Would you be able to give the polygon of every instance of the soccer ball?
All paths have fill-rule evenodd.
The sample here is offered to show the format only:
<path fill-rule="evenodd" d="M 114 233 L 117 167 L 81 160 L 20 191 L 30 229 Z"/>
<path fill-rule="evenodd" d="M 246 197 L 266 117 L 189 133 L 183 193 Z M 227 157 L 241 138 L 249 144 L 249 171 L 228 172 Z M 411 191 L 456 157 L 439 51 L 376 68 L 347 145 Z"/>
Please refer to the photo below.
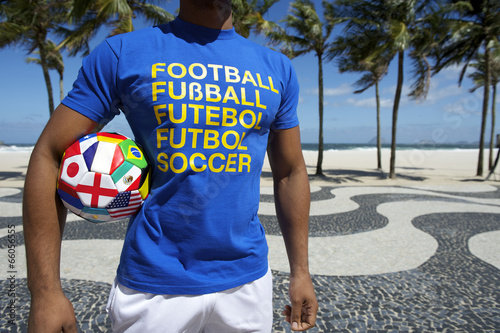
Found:
<path fill-rule="evenodd" d="M 117 133 L 100 132 L 88 135 L 71 145 L 65 152 L 62 158 L 57 185 L 57 191 L 65 207 L 77 215 L 89 221 L 97 223 L 115 221 L 130 217 L 138 211 L 149 193 L 149 165 L 140 147 L 132 140 Z"/>

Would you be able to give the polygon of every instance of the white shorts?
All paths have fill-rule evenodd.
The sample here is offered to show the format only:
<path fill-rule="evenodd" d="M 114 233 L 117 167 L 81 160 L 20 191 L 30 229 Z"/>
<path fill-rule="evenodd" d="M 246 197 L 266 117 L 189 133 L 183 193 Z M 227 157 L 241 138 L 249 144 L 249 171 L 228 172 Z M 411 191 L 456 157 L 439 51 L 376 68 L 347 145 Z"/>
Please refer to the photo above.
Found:
<path fill-rule="evenodd" d="M 164 333 L 177 332 L 194 333 L 221 333 L 252 332 L 267 333 L 271 332 L 273 319 L 272 300 L 273 290 L 271 269 L 264 277 L 244 285 L 234 288 L 210 294 L 198 295 L 158 295 L 136 291 L 126 287 L 115 281 L 112 287 L 106 309 L 111 319 L 113 332 Z"/>

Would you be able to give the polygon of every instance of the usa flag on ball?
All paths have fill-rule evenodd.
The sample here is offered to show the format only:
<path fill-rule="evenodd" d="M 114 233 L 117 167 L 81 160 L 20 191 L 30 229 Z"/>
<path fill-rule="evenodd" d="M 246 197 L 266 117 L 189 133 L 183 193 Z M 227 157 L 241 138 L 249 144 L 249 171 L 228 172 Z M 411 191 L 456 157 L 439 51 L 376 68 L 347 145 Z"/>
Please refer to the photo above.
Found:
<path fill-rule="evenodd" d="M 92 222 L 100 223 L 119 220 L 130 217 L 138 211 L 149 193 L 149 165 L 140 147 L 132 140 L 118 133 L 102 132 L 88 135 L 71 145 L 65 152 L 62 158 L 57 186 L 57 191 L 65 207 L 74 213 Z"/>

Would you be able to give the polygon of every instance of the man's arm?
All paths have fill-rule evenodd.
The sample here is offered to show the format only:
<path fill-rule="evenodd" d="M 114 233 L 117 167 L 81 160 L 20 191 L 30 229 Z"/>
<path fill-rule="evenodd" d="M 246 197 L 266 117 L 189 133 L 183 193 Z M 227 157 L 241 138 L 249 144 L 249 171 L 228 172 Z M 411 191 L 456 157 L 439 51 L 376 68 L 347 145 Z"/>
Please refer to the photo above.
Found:
<path fill-rule="evenodd" d="M 284 312 L 286 319 L 292 326 L 292 330 L 302 331 L 310 328 L 315 325 L 318 306 L 308 267 L 308 225 L 310 201 L 310 192 L 308 176 L 301 149 L 299 126 L 290 129 L 271 132 L 268 147 L 268 155 L 273 175 L 275 202 L 277 214 L 284 240 L 290 265 L 290 283 L 289 292 L 291 307 L 287 305 Z"/>
<path fill-rule="evenodd" d="M 66 218 L 66 210 L 57 196 L 56 191 L 56 184 L 60 161 L 63 153 L 67 147 L 83 136 L 91 132 L 98 124 L 63 105 L 59 105 L 51 117 L 35 146 L 31 156 L 25 182 L 23 204 L 23 221 L 28 271 L 28 285 L 31 295 L 31 306 L 29 320 L 29 332 L 76 332 L 76 319 L 72 305 L 63 293 L 60 280 L 60 255 L 62 236 Z"/>

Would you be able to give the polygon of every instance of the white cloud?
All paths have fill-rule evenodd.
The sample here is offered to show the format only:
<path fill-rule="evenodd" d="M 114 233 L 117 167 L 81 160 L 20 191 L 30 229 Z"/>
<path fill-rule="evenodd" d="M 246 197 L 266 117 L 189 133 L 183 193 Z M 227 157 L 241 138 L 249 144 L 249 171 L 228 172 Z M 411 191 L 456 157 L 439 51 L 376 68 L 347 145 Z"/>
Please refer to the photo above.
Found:
<path fill-rule="evenodd" d="M 480 115 L 482 111 L 482 100 L 476 97 L 471 94 L 463 97 L 452 103 L 447 104 L 443 106 L 442 110 L 447 113 L 450 113 L 460 115 L 464 117 L 473 114 Z"/>
<path fill-rule="evenodd" d="M 326 88 L 324 91 L 324 95 L 327 96 L 340 96 L 350 94 L 354 91 L 353 90 L 350 84 L 344 83 L 342 84 L 336 88 Z"/>
<path fill-rule="evenodd" d="M 427 104 L 434 104 L 443 100 L 450 97 L 459 96 L 470 93 L 466 89 L 458 87 L 456 84 L 451 84 L 443 88 L 439 88 L 438 84 L 435 84 L 431 82 L 431 86 L 428 94 L 426 98 L 423 102 Z"/>
<path fill-rule="evenodd" d="M 437 75 L 437 76 L 442 77 L 445 79 L 453 80 L 457 83 L 461 73 L 463 69 L 464 64 L 459 64 L 461 65 L 456 65 L 450 66 L 441 70 Z M 471 72 L 471 68 L 469 66 L 466 73 L 466 75 Z"/>
<path fill-rule="evenodd" d="M 355 107 L 372 108 L 376 108 L 376 101 L 375 97 L 371 97 L 373 98 L 367 98 L 363 99 L 357 98 L 349 98 L 344 102 L 348 105 L 357 106 Z M 388 108 L 392 107 L 393 103 L 394 102 L 390 99 L 386 98 L 382 98 L 381 100 L 380 98 L 380 104 L 382 108 Z"/>
<path fill-rule="evenodd" d="M 350 84 L 344 83 L 339 86 L 335 88 L 324 88 L 324 96 L 341 96 L 350 94 L 354 91 L 353 90 Z M 316 89 L 309 89 L 306 91 L 310 94 L 318 95 L 319 93 L 319 88 L 314 88 Z"/>

